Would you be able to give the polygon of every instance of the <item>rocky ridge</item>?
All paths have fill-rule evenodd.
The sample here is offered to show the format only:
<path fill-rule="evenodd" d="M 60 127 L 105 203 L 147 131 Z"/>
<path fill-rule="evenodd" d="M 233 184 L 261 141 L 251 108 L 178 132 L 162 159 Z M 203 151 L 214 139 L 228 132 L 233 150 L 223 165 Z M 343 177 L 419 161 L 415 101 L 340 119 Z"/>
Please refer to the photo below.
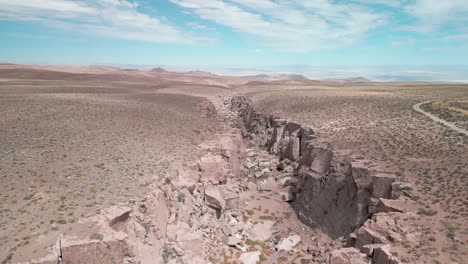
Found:
<path fill-rule="evenodd" d="M 212 105 L 205 105 L 203 114 L 208 118 L 215 112 L 231 125 L 226 126 L 209 140 L 199 146 L 207 153 L 196 161 L 189 163 L 167 175 L 164 181 L 151 186 L 155 191 L 143 199 L 110 208 L 98 216 L 80 221 L 82 223 L 93 222 L 100 228 L 88 237 L 61 236 L 48 255 L 31 263 L 149 263 L 329 263 L 374 263 L 379 264 L 400 263 L 393 248 L 394 243 L 418 243 L 422 236 L 416 230 L 400 225 L 403 220 L 411 221 L 413 213 L 409 212 L 405 197 L 410 195 L 410 185 L 396 181 L 391 175 L 373 172 L 343 157 L 335 155 L 329 146 L 318 146 L 314 144 L 314 130 L 293 122 L 256 112 L 247 99 L 241 96 L 231 96 L 211 98 Z"/>

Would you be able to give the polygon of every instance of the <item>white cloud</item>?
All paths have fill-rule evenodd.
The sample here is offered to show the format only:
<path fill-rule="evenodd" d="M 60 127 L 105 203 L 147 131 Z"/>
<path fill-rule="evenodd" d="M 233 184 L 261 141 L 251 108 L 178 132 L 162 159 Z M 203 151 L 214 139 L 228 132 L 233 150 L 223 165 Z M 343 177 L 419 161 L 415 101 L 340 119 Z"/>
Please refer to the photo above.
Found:
<path fill-rule="evenodd" d="M 405 11 L 417 19 L 417 22 L 411 25 L 404 26 L 401 28 L 411 31 L 423 33 L 431 33 L 449 24 L 450 22 L 452 31 L 460 29 L 459 26 L 466 27 L 466 23 L 468 23 L 468 1 L 464 0 L 447 0 L 443 1 L 435 0 L 416 0 L 404 7 Z"/>
<path fill-rule="evenodd" d="M 60 0 L 0 0 L 0 19 L 18 20 L 35 21 L 43 23 L 48 26 L 54 26 L 121 39 L 138 40 L 151 42 L 174 43 L 196 43 L 209 40 L 203 37 L 198 37 L 193 34 L 184 31 L 157 18 L 141 12 L 137 10 L 138 5 L 134 2 L 123 0 L 106 0 L 84 1 Z"/>
<path fill-rule="evenodd" d="M 365 37 L 368 32 L 381 24 L 384 16 L 362 6 L 351 4 L 340 4 L 325 0 L 310 1 L 306 0 L 283 1 L 257 0 L 232 0 L 228 1 L 214 0 L 170 0 L 174 4 L 189 9 L 202 19 L 228 27 L 235 31 L 247 34 L 263 44 L 276 49 L 292 51 L 309 51 L 324 48 L 339 47 L 357 42 Z"/>
<path fill-rule="evenodd" d="M 0 0 L 0 20 L 19 20 L 40 22 L 47 26 L 53 26 L 115 38 L 152 42 L 194 44 L 212 42 L 219 36 L 218 28 L 213 28 L 211 24 L 221 25 L 246 36 L 261 48 L 269 48 L 277 50 L 306 52 L 321 49 L 342 47 L 358 43 L 366 38 L 375 29 L 386 24 L 388 32 L 401 29 L 412 32 L 429 33 L 437 33 L 437 38 L 466 35 L 468 20 L 468 0 L 356 0 L 346 1 L 324 0 L 165 0 L 180 7 L 178 12 L 191 19 L 179 25 L 172 24 L 164 17 L 152 15 L 147 5 L 140 6 L 137 0 Z M 161 0 L 153 1 L 157 9 Z M 162 14 L 168 17 L 174 14 Z M 410 18 L 412 23 L 407 23 Z"/>

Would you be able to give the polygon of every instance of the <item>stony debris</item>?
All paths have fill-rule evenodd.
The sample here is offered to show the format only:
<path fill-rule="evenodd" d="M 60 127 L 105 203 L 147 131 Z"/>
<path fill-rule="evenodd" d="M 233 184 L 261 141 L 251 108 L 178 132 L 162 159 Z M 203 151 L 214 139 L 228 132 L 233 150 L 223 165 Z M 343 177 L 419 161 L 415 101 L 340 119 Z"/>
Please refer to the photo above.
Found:
<path fill-rule="evenodd" d="M 230 236 L 228 239 L 227 245 L 231 246 L 235 246 L 241 243 L 242 241 L 239 237 L 235 236 Z"/>
<path fill-rule="evenodd" d="M 300 236 L 296 235 L 294 235 L 283 239 L 277 244 L 276 249 L 278 251 L 289 251 L 293 250 L 294 247 L 299 244 L 301 240 Z"/>
<path fill-rule="evenodd" d="M 396 181 L 392 183 L 391 188 L 391 198 L 394 199 L 398 199 L 401 197 L 411 197 L 411 192 L 413 188 L 411 184 L 403 182 L 397 181 Z"/>
<path fill-rule="evenodd" d="M 258 190 L 263 191 L 270 191 L 277 190 L 281 189 L 281 187 L 277 181 L 275 179 L 271 178 L 266 178 L 257 182 L 257 186 Z"/>
<path fill-rule="evenodd" d="M 259 251 L 252 251 L 254 252 L 250 252 L 242 253 L 239 259 L 243 264 L 256 264 L 260 259 L 261 252 Z"/>

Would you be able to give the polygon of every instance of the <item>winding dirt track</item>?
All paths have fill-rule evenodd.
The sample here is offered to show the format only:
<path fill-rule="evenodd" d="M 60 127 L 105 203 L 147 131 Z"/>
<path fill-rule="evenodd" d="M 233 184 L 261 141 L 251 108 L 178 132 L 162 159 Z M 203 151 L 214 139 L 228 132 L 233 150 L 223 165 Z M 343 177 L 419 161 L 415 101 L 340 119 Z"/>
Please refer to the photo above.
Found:
<path fill-rule="evenodd" d="M 446 126 L 458 132 L 459 133 L 466 134 L 464 135 L 468 136 L 468 131 L 456 126 L 454 124 L 444 120 L 429 113 L 424 111 L 420 108 L 421 105 L 426 103 L 430 103 L 432 101 L 425 101 L 427 102 L 423 102 L 413 105 L 414 110 L 423 114 L 427 116 L 433 120 Z"/>

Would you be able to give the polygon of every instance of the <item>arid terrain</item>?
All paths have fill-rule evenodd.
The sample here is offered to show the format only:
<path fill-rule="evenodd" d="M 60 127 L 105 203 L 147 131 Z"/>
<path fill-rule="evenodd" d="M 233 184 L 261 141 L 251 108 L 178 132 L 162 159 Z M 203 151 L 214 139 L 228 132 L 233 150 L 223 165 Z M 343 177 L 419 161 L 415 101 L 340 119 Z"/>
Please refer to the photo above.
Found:
<path fill-rule="evenodd" d="M 197 193 L 185 182 L 178 185 L 174 171 L 190 164 L 214 148 L 204 146 L 224 129 L 232 115 L 222 104 L 236 94 L 250 99 L 256 111 L 277 116 L 312 128 L 315 135 L 314 144 L 330 145 L 335 153 L 369 169 L 394 175 L 398 181 L 409 183 L 412 187 L 410 201 L 414 216 L 395 221 L 419 234 L 419 242 L 393 243 L 392 255 L 401 261 L 388 263 L 464 263 L 468 256 L 468 137 L 414 110 L 413 106 L 422 102 L 421 109 L 464 130 L 468 129 L 468 85 L 421 83 L 387 83 L 336 81 L 312 81 L 296 75 L 228 77 L 202 72 L 173 73 L 160 69 L 126 70 L 108 67 L 37 66 L 0 64 L 0 258 L 3 264 L 40 260 L 61 235 L 77 234 L 81 237 L 99 237 L 99 226 L 83 220 L 97 217 L 113 206 L 133 206 L 153 191 L 154 186 L 170 185 L 170 191 L 160 187 L 168 201 L 168 230 L 194 229 L 199 222 L 181 225 L 182 219 L 200 217 L 200 228 L 203 232 L 203 257 L 213 263 L 257 263 L 244 261 L 247 253 L 259 252 L 259 263 L 290 263 L 297 258 L 302 263 L 334 263 L 328 255 L 339 243 L 318 227 L 308 227 L 298 220 L 294 211 L 274 187 L 264 187 L 270 176 L 280 179 L 287 170 L 277 171 L 278 159 L 260 146 L 248 145 L 239 159 L 245 159 L 245 172 L 236 174 L 231 156 L 223 148 L 220 155 L 228 158 L 231 174 L 245 175 L 232 181 L 228 180 L 224 189 L 226 205 L 201 197 L 216 214 L 208 219 L 205 208 L 183 217 L 181 212 L 194 204 L 184 202 L 192 195 L 195 205 L 198 198 Z M 217 219 L 246 224 L 248 230 L 275 222 L 276 237 L 255 240 L 240 229 L 240 235 L 234 236 L 235 231 L 226 232 L 222 223 L 212 223 Z M 180 252 L 181 243 L 168 249 L 167 242 L 158 257 L 167 263 L 191 254 Z M 296 249 L 284 254 L 275 252 L 282 239 L 293 235 L 301 235 Z M 230 194 L 247 203 L 246 207 L 227 205 Z M 217 165 L 205 169 L 199 165 L 202 176 L 207 171 L 218 176 Z M 238 132 L 226 132 L 228 139 L 236 138 Z M 230 206 L 229 216 L 218 216 Z M 205 196 L 212 186 L 203 184 Z M 312 253 L 312 244 L 318 248 L 316 253 Z M 147 233 L 150 228 L 142 224 Z"/>
<path fill-rule="evenodd" d="M 408 256 L 409 264 L 417 260 L 420 254 L 430 255 L 436 263 L 463 263 L 468 254 L 468 193 L 466 189 L 468 182 L 468 137 L 450 129 L 413 110 L 412 106 L 418 102 L 431 101 L 443 101 L 452 98 L 466 99 L 468 95 L 468 87 L 464 85 L 441 85 L 425 83 L 360 83 L 358 84 L 328 85 L 266 86 L 243 87 L 242 91 L 252 97 L 256 107 L 260 110 L 303 123 L 315 128 L 319 135 L 319 140 L 332 145 L 334 149 L 351 156 L 357 161 L 362 160 L 369 167 L 374 167 L 395 175 L 399 178 L 412 183 L 414 187 L 414 198 L 419 204 L 419 214 L 418 225 L 427 232 L 427 242 L 411 249 L 414 259 Z M 460 112 L 443 114 L 431 109 L 430 111 L 445 119 L 447 114 L 451 116 L 447 120 L 462 127 L 466 124 L 467 115 Z"/>

